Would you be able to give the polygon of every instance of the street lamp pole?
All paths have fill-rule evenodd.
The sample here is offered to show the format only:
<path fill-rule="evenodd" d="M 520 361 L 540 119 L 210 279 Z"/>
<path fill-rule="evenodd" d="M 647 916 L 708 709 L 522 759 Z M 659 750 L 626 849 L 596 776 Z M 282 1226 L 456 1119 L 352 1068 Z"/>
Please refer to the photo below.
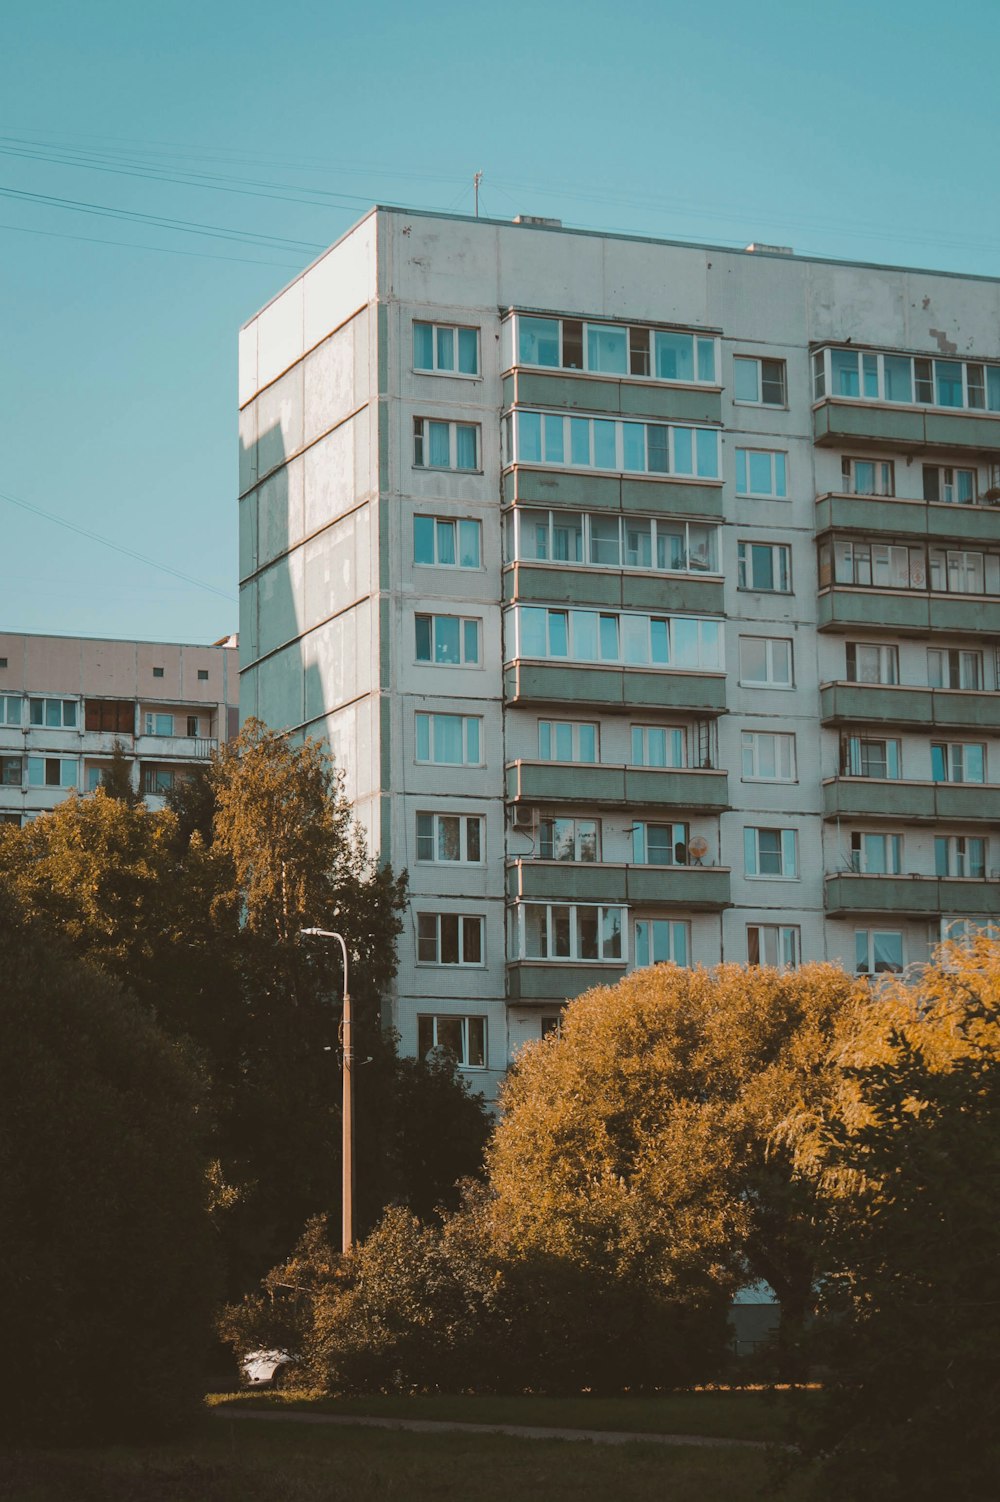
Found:
<path fill-rule="evenodd" d="M 301 930 L 303 935 L 338 940 L 342 952 L 344 977 L 343 986 L 343 1011 L 340 1035 L 343 1059 L 342 1074 L 342 1251 L 347 1255 L 353 1248 L 353 1210 L 354 1164 L 353 1127 L 354 1126 L 352 1020 L 347 948 L 343 936 L 336 932 L 313 927 Z"/>

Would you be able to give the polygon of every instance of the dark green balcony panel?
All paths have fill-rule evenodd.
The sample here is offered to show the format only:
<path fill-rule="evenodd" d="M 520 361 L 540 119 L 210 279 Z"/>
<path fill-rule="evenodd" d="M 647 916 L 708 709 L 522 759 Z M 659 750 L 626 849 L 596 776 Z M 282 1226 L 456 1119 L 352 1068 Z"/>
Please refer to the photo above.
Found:
<path fill-rule="evenodd" d="M 504 504 L 518 503 L 579 510 L 621 510 L 656 515 L 719 519 L 722 515 L 722 482 L 677 480 L 661 477 L 597 475 L 575 470 L 541 469 L 519 465 L 506 471 L 503 478 Z"/>
<path fill-rule="evenodd" d="M 621 480 L 622 510 L 669 516 L 687 516 L 708 519 L 721 519 L 723 513 L 721 481 L 696 483 L 630 476 Z"/>
<path fill-rule="evenodd" d="M 824 815 L 828 818 L 887 818 L 904 824 L 945 820 L 964 822 L 999 821 L 1000 817 L 1000 786 L 979 784 L 932 783 L 844 777 L 824 781 Z"/>
<path fill-rule="evenodd" d="M 718 616 L 724 613 L 724 585 L 722 579 L 693 574 L 659 573 L 654 574 L 626 573 L 622 576 L 622 604 L 625 609 L 657 612 L 666 611 L 677 613 L 691 612 Z"/>
<path fill-rule="evenodd" d="M 971 450 L 985 454 L 1000 453 L 1000 418 L 969 412 L 946 412 L 840 401 L 828 399 L 819 403 L 813 410 L 814 441 L 817 445 L 827 447 L 874 447 L 915 454 L 938 450 Z"/>
<path fill-rule="evenodd" d="M 836 586 L 820 591 L 817 604 L 819 630 L 853 631 L 859 628 L 876 628 L 903 634 L 926 634 L 930 629 L 930 597 L 922 592 L 885 591 L 869 588 L 855 588 L 848 586 Z"/>
<path fill-rule="evenodd" d="M 506 765 L 506 799 L 516 803 L 546 805 L 557 803 L 590 806 L 637 807 L 675 811 L 721 811 L 729 806 L 728 775 L 725 771 L 703 770 L 636 768 L 617 765 L 599 766 L 546 762 L 520 761 Z"/>
<path fill-rule="evenodd" d="M 718 424 L 722 421 L 721 393 L 718 389 L 675 386 L 580 373 L 517 369 L 503 377 L 503 399 L 505 409 L 514 406 L 551 408 L 677 422 Z"/>
<path fill-rule="evenodd" d="M 718 911 L 731 905 L 729 868 L 689 866 L 663 867 L 628 866 L 628 901 L 633 907 L 676 908 L 693 911 Z"/>
<path fill-rule="evenodd" d="M 620 393 L 620 411 L 623 416 L 643 416 L 683 423 L 718 424 L 722 422 L 722 398 L 719 390 L 622 382 Z"/>
<path fill-rule="evenodd" d="M 839 682 L 821 686 L 821 717 L 824 722 L 922 728 L 945 728 L 994 732 L 1000 730 L 1000 693 L 862 684 Z"/>
<path fill-rule="evenodd" d="M 979 636 L 1000 634 L 1000 599 L 979 596 L 959 595 L 932 595 L 930 599 L 930 621 L 932 630 L 951 633 L 972 632 Z"/>
<path fill-rule="evenodd" d="M 507 871 L 508 898 L 570 904 L 629 904 L 636 907 L 701 911 L 718 911 L 730 905 L 730 872 L 728 868 L 687 866 L 665 867 L 529 860 L 510 861 Z"/>
<path fill-rule="evenodd" d="M 568 1001 L 597 986 L 611 986 L 621 979 L 625 970 L 625 962 L 596 965 L 586 963 L 518 961 L 507 965 L 507 997 L 510 1002 L 543 1002 L 547 1003 Z"/>
<path fill-rule="evenodd" d="M 722 579 L 697 575 L 637 573 L 586 566 L 561 566 L 520 562 L 506 566 L 503 575 L 503 597 L 505 601 L 538 602 L 571 605 L 592 605 L 646 611 L 722 615 L 724 608 L 724 587 Z"/>
<path fill-rule="evenodd" d="M 917 537 L 931 540 L 994 546 L 1000 542 L 1000 507 L 930 504 L 921 501 L 831 494 L 819 498 L 816 507 L 816 531 L 821 533 L 831 530 L 862 533 L 867 536 Z"/>
<path fill-rule="evenodd" d="M 507 704 L 577 704 L 612 710 L 628 711 L 634 708 L 690 711 L 705 714 L 725 713 L 725 674 L 713 674 L 657 672 L 640 669 L 605 668 L 553 663 L 517 662 L 504 668 L 504 693 Z"/>
<path fill-rule="evenodd" d="M 968 879 L 944 879 L 927 876 L 870 876 L 854 874 L 841 874 L 825 878 L 825 902 L 828 913 L 835 918 L 855 914 L 890 915 L 900 917 L 938 916 L 944 914 L 968 916 L 995 915 L 1000 913 L 1000 882 Z"/>

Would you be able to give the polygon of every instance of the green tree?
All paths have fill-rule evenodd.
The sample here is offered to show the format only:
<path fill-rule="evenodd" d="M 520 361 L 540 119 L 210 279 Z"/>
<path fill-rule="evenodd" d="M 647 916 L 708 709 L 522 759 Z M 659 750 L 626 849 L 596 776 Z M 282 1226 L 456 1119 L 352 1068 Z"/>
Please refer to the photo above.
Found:
<path fill-rule="evenodd" d="M 0 1316 L 8 1381 L 0 1414 L 0 1436 L 17 1444 L 121 1438 L 167 1431 L 196 1414 L 202 1394 L 215 1284 L 215 1248 L 209 1222 L 201 1084 L 193 1068 L 142 1009 L 111 980 L 72 957 L 50 931 L 22 917 L 9 893 L 0 889 L 0 926 L 5 974 L 0 994 L 0 1091 L 5 1119 L 0 1144 Z"/>
<path fill-rule="evenodd" d="M 1000 1475 L 1000 1364 L 1000 946 L 981 941 L 971 949 L 948 945 L 916 985 L 888 984 L 853 1007 L 839 1055 L 836 1091 L 791 1115 L 787 1131 L 798 1169 L 815 1188 L 825 1211 L 824 1259 L 816 1349 L 829 1374 L 817 1419 L 802 1434 L 808 1454 L 824 1456 L 819 1492 L 848 1502 L 932 1502 L 951 1496 L 982 1502 L 996 1497 Z"/>
<path fill-rule="evenodd" d="M 140 794 L 136 792 L 132 782 L 132 759 L 128 756 L 123 742 L 116 738 L 114 742 L 111 760 L 102 773 L 100 786 L 108 797 L 116 798 L 133 808 L 142 801 Z"/>

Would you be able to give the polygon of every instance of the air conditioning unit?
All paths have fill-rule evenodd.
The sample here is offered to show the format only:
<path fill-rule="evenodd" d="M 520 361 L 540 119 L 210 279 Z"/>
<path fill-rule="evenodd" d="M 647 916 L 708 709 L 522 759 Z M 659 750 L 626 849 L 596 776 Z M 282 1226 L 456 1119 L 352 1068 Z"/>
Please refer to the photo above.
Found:
<path fill-rule="evenodd" d="M 513 828 L 518 829 L 533 829 L 535 822 L 535 812 L 532 807 L 516 804 L 510 810 L 510 821 Z"/>

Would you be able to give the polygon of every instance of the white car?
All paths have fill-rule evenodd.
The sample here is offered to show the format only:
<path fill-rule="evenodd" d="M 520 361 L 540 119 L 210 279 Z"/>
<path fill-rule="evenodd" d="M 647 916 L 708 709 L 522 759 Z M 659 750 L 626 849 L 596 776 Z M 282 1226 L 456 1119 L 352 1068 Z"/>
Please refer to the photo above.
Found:
<path fill-rule="evenodd" d="M 289 1353 L 280 1349 L 262 1349 L 247 1352 L 242 1359 L 241 1365 L 245 1383 L 250 1387 L 258 1387 L 269 1386 L 275 1388 L 282 1386 L 285 1373 L 284 1369 L 293 1359 Z"/>

